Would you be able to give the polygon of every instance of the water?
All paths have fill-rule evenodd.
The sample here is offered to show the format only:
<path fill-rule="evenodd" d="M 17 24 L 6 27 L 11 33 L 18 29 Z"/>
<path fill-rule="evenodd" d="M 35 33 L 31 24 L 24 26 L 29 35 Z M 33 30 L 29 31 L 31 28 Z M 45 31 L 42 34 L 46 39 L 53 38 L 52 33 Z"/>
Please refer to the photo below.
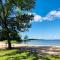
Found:
<path fill-rule="evenodd" d="M 60 40 L 31 40 L 26 42 L 24 42 L 26 43 L 24 44 L 33 45 L 35 46 L 35 45 L 39 46 L 43 45 L 41 46 L 55 46 L 60 45 Z"/>

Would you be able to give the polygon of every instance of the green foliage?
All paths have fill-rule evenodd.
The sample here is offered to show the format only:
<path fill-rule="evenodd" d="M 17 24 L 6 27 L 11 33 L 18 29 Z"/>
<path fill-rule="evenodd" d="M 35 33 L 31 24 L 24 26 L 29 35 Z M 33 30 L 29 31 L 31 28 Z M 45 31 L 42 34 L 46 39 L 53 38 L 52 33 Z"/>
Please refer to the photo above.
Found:
<path fill-rule="evenodd" d="M 60 60 L 60 55 L 54 55 L 44 54 L 40 56 L 39 59 L 40 60 Z M 58 57 L 58 58 L 57 59 L 57 57 Z"/>
<path fill-rule="evenodd" d="M 34 52 L 35 53 L 32 53 L 26 50 L 27 51 L 22 51 L 22 53 L 19 49 L 15 49 L 13 50 L 0 50 L 0 60 L 60 60 L 60 55 L 53 55 L 45 54 L 41 54 L 39 57 L 38 54 Z"/>
<path fill-rule="evenodd" d="M 25 12 L 31 10 L 35 6 L 35 0 L 4 0 L 5 1 L 5 3 L 3 3 L 3 0 L 0 0 L 0 25 L 2 29 L 0 29 L 0 41 L 2 39 L 2 40 L 8 40 L 8 47 L 11 48 L 11 43 L 10 43 L 10 40 L 18 40 L 19 41 L 19 39 L 21 39 L 21 38 L 19 38 L 18 31 L 22 32 L 27 31 L 30 27 L 31 25 L 30 21 L 34 19 L 33 18 L 34 16 L 31 14 L 30 16 L 28 13 Z M 15 15 L 14 17 L 13 15 Z M 13 17 L 12 16 L 13 16 Z M 2 38 L 1 37 L 2 37 Z"/>
<path fill-rule="evenodd" d="M 0 56 L 0 60 L 36 60 L 36 56 L 34 56 L 34 54 L 27 51 L 19 52 L 19 50 L 15 49 L 17 50 L 9 50 L 1 51 Z"/>
<path fill-rule="evenodd" d="M 0 5 L 0 14 L 2 10 L 2 8 L 1 3 Z"/>
<path fill-rule="evenodd" d="M 10 1 L 12 0 L 7 0 L 8 4 L 11 4 L 9 3 L 17 5 L 23 10 L 29 10 L 34 7 L 35 3 L 35 1 L 33 0 L 14 0 Z"/>

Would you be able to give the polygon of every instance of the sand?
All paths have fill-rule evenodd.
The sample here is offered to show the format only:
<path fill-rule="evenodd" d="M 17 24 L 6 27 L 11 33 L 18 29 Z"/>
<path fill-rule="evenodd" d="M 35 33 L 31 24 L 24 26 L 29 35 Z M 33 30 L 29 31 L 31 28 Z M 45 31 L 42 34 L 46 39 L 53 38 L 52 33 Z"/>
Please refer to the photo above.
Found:
<path fill-rule="evenodd" d="M 37 52 L 44 53 L 52 54 L 56 55 L 60 55 L 60 46 L 41 46 L 43 45 L 39 46 L 35 46 L 26 44 L 12 44 L 12 47 L 21 48 L 19 47 L 24 47 L 25 49 L 30 48 L 28 49 L 34 50 L 34 48 Z M 3 49 L 8 47 L 8 44 L 3 43 L 5 42 L 0 42 L 0 49 Z"/>

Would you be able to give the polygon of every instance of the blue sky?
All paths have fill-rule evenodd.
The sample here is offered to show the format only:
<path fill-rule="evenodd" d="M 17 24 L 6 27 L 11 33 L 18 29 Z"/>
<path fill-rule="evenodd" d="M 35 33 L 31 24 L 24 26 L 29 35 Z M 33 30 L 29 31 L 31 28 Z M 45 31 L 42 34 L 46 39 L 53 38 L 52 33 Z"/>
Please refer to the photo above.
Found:
<path fill-rule="evenodd" d="M 29 12 L 33 14 L 34 14 L 34 21 L 32 23 L 32 27 L 29 29 L 30 30 L 24 33 L 22 33 L 22 36 L 25 35 L 23 36 L 28 35 L 29 38 L 33 38 L 44 39 L 60 39 L 60 0 L 36 0 L 36 4 L 34 9 L 31 9 L 33 10 Z M 3 0 L 3 4 L 4 2 L 6 0 Z"/>
<path fill-rule="evenodd" d="M 35 7 L 32 11 L 33 14 L 35 15 L 34 20 L 32 23 L 32 26 L 29 30 L 29 32 L 26 32 L 22 34 L 30 36 L 28 37 L 31 38 L 46 39 L 60 39 L 60 0 L 37 0 L 36 2 L 36 6 Z"/>

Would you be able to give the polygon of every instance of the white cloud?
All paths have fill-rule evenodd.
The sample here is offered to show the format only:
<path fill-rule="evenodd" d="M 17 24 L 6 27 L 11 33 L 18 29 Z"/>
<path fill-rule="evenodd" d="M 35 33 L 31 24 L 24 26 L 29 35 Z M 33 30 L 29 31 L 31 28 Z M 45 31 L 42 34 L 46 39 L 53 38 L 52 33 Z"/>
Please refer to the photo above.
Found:
<path fill-rule="evenodd" d="M 51 11 L 47 14 L 47 15 L 43 17 L 39 15 L 35 14 L 34 17 L 34 19 L 35 23 L 36 21 L 40 21 L 40 22 L 45 20 L 52 21 L 56 19 L 60 19 L 60 9 L 59 11 L 55 10 Z"/>
<path fill-rule="evenodd" d="M 55 10 L 50 12 L 42 19 L 45 20 L 53 20 L 57 18 L 57 19 L 60 18 L 60 11 L 57 11 Z"/>
<path fill-rule="evenodd" d="M 39 15 L 35 15 L 34 17 L 34 21 L 37 21 L 35 22 L 40 21 L 42 20 L 42 17 Z"/>
<path fill-rule="evenodd" d="M 56 14 L 56 11 L 53 11 L 49 12 L 44 18 L 43 16 L 43 20 L 50 20 L 54 19 L 54 15 Z"/>
<path fill-rule="evenodd" d="M 56 12 L 55 16 L 60 18 L 60 11 L 56 11 Z"/>

